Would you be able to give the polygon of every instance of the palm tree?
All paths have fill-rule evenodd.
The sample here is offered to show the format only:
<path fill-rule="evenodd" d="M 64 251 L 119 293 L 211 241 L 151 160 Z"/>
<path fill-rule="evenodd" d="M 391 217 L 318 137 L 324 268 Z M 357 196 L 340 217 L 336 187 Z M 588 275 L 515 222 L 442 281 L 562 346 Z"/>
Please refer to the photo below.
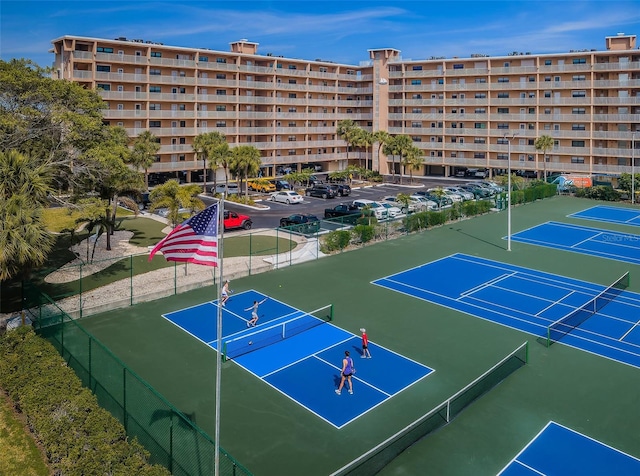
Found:
<path fill-rule="evenodd" d="M 405 173 L 408 166 L 409 170 L 410 178 L 410 183 L 414 182 L 413 181 L 412 171 L 418 169 L 422 166 L 423 162 L 423 153 L 421 149 L 413 145 L 405 150 L 402 165 L 405 167 Z"/>
<path fill-rule="evenodd" d="M 380 172 L 380 151 L 383 146 L 391 139 L 391 135 L 386 131 L 380 130 L 373 133 L 373 139 L 375 144 L 376 141 L 378 145 L 377 156 L 377 162 L 378 164 L 377 171 Z"/>
<path fill-rule="evenodd" d="M 214 132 L 202 133 L 195 137 L 193 141 L 193 146 L 194 152 L 202 158 L 203 162 L 203 191 L 207 193 L 207 160 L 209 160 L 209 168 L 214 171 L 214 190 L 217 183 L 215 171 L 220 165 L 217 160 L 220 157 L 215 152 L 216 147 L 224 143 L 225 145 L 227 143 L 225 135 L 216 131 Z"/>
<path fill-rule="evenodd" d="M 348 119 L 338 121 L 336 132 L 338 136 L 346 142 L 347 146 L 346 153 L 347 151 L 347 166 L 349 161 L 349 148 L 353 143 L 354 137 L 357 132 L 355 132 L 358 128 L 357 124 L 352 120 Z"/>
<path fill-rule="evenodd" d="M 206 205 L 197 197 L 200 192 L 200 187 L 196 184 L 181 186 L 178 181 L 174 179 L 166 182 L 154 188 L 150 195 L 151 205 L 149 209 L 154 210 L 161 208 L 167 208 L 169 212 L 167 216 L 171 225 L 174 227 L 181 221 L 180 208 L 188 208 L 192 212 L 203 210 Z"/>
<path fill-rule="evenodd" d="M 148 169 L 152 166 L 156 159 L 156 156 L 161 147 L 158 139 L 154 134 L 149 131 L 143 131 L 134 141 L 133 149 L 131 153 L 131 164 L 138 170 L 144 170 L 146 192 L 149 190 L 148 177 Z"/>
<path fill-rule="evenodd" d="M 232 150 L 229 145 L 226 141 L 213 147 L 211 151 L 211 158 L 212 162 L 223 168 L 225 179 L 225 191 L 228 184 L 228 174 L 233 158 Z M 216 182 L 214 182 L 214 191 L 215 187 Z M 215 175 L 214 178 L 215 181 Z"/>
<path fill-rule="evenodd" d="M 410 137 L 405 135 L 394 136 L 392 143 L 393 156 L 397 155 L 400 156 L 400 163 L 403 164 L 404 158 L 411 150 L 413 143 Z M 402 172 L 400 175 L 400 182 L 402 185 L 403 177 Z M 394 169 L 395 171 L 395 164 Z"/>
<path fill-rule="evenodd" d="M 50 168 L 39 160 L 12 150 L 0 153 L 0 218 L 2 225 L 0 231 L 0 280 L 8 279 L 21 273 L 26 276 L 30 269 L 44 263 L 53 244 L 53 236 L 47 232 L 42 213 L 50 190 Z"/>
<path fill-rule="evenodd" d="M 546 183 L 547 176 L 546 171 L 546 162 L 547 152 L 553 148 L 554 144 L 554 139 L 550 136 L 546 135 L 542 135 L 542 136 L 535 140 L 534 145 L 535 149 L 543 152 L 543 179 Z"/>
<path fill-rule="evenodd" d="M 352 140 L 354 146 L 359 147 L 365 147 L 365 161 L 366 163 L 365 168 L 368 168 L 368 148 L 372 145 L 374 141 L 372 133 L 364 129 L 357 127 L 354 131 Z M 360 166 L 360 159 L 359 164 Z"/>
<path fill-rule="evenodd" d="M 259 171 L 261 163 L 261 153 L 255 146 L 241 145 L 232 149 L 232 161 L 231 168 L 235 171 L 235 175 L 240 178 L 240 184 L 250 176 L 255 176 Z M 248 187 L 245 186 L 245 201 L 248 202 Z"/>

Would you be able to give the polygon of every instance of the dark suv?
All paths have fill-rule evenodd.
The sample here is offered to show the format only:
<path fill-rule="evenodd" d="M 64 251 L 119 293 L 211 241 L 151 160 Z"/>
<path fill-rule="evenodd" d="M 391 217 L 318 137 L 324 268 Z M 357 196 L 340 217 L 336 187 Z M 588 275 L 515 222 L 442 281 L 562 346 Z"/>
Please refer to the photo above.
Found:
<path fill-rule="evenodd" d="M 280 227 L 285 227 L 293 231 L 304 233 L 316 233 L 320 228 L 320 220 L 315 215 L 305 214 L 294 214 L 280 219 Z"/>
<path fill-rule="evenodd" d="M 317 184 L 310 187 L 305 190 L 305 196 L 311 196 L 320 197 L 325 199 L 330 198 L 335 198 L 337 194 L 336 190 L 333 189 L 331 185 L 325 184 Z"/>
<path fill-rule="evenodd" d="M 333 189 L 336 193 L 336 195 L 338 195 L 342 197 L 347 196 L 349 196 L 351 192 L 351 189 L 349 185 L 343 184 L 329 184 L 328 186 Z"/>

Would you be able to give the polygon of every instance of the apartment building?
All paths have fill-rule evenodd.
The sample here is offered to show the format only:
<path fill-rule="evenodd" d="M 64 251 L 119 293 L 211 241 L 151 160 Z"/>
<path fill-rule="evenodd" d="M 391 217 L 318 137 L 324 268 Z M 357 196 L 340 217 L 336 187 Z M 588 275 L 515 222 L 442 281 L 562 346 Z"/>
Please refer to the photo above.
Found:
<path fill-rule="evenodd" d="M 349 118 L 366 130 L 408 135 L 424 152 L 424 165 L 414 175 L 451 175 L 463 168 L 483 168 L 494 171 L 507 169 L 510 157 L 512 170 L 576 172 L 593 175 L 615 175 L 630 171 L 640 129 L 640 56 L 635 35 L 620 34 L 605 38 L 605 51 L 583 50 L 557 54 L 512 53 L 502 57 L 473 54 L 468 58 L 403 59 L 399 50 L 390 48 L 369 50 L 369 60 L 355 66 L 318 59 L 313 61 L 258 54 L 258 44 L 244 40 L 231 43 L 229 52 L 170 46 L 141 40 L 107 39 L 66 36 L 53 40 L 54 77 L 75 82 L 99 91 L 106 103 L 105 121 L 124 127 L 132 138 L 147 129 L 161 139 L 161 149 L 151 171 L 194 181 L 201 177 L 203 165 L 192 149 L 193 138 L 200 133 L 215 131 L 223 132 L 231 144 L 250 144 L 261 150 L 264 173 L 272 176 L 281 167 L 300 168 L 307 164 L 319 164 L 325 171 L 340 170 L 351 164 L 366 164 L 382 173 L 401 172 L 397 157 L 378 156 L 376 147 L 347 150 L 346 143 L 335 134 L 338 121 Z M 532 144 L 540 135 L 549 135 L 555 140 L 546 162 Z"/>

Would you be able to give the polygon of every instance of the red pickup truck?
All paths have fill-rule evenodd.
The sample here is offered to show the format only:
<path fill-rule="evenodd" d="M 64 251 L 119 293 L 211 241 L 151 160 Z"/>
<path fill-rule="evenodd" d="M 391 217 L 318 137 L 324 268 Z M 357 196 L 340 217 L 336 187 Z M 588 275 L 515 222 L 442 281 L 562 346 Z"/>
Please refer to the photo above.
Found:
<path fill-rule="evenodd" d="M 232 211 L 228 211 L 224 210 L 224 229 L 226 230 L 240 228 L 247 230 L 251 229 L 252 221 L 249 216 L 236 213 Z"/>

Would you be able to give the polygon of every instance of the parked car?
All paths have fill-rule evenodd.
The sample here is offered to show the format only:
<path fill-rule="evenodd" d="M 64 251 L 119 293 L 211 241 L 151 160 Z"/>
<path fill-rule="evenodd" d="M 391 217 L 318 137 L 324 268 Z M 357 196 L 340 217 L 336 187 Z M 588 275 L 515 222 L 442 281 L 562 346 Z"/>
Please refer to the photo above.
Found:
<path fill-rule="evenodd" d="M 214 186 L 210 190 L 212 194 L 220 194 L 224 193 L 227 195 L 232 195 L 240 193 L 238 185 L 235 183 L 231 183 L 227 184 L 223 183 L 219 183 Z"/>
<path fill-rule="evenodd" d="M 329 184 L 328 186 L 333 189 L 336 193 L 338 195 L 342 197 L 351 195 L 351 189 L 349 185 L 343 184 Z"/>
<path fill-rule="evenodd" d="M 470 177 L 481 178 L 485 178 L 489 176 L 489 172 L 487 169 L 481 168 L 471 168 L 466 170 L 465 175 L 465 176 Z"/>
<path fill-rule="evenodd" d="M 332 208 L 328 208 L 324 210 L 324 218 L 329 219 L 333 218 L 334 219 L 338 218 L 341 222 L 346 223 L 350 223 L 355 224 L 357 220 L 361 215 L 361 210 L 357 207 L 351 204 L 341 204 Z"/>
<path fill-rule="evenodd" d="M 440 193 L 447 197 L 451 199 L 453 203 L 458 203 L 463 201 L 463 197 L 459 194 L 451 191 L 445 188 L 432 188 L 427 190 L 427 191 L 436 196 Z"/>
<path fill-rule="evenodd" d="M 317 184 L 310 187 L 305 190 L 305 196 L 311 196 L 320 197 L 325 199 L 330 198 L 336 198 L 336 192 L 330 185 L 324 184 Z"/>
<path fill-rule="evenodd" d="M 461 196 L 465 201 L 472 200 L 475 198 L 474 194 L 461 188 L 457 187 L 445 187 L 444 190 L 452 192 L 457 194 Z"/>
<path fill-rule="evenodd" d="M 320 230 L 320 220 L 315 215 L 307 214 L 294 214 L 280 219 L 280 227 L 285 227 L 290 229 L 290 230 L 302 233 L 314 233 Z"/>
<path fill-rule="evenodd" d="M 382 206 L 382 204 L 371 200 L 363 199 L 353 200 L 353 205 L 361 209 L 370 208 L 373 212 L 375 217 L 379 220 L 383 220 L 388 218 L 388 213 L 386 208 Z"/>
<path fill-rule="evenodd" d="M 399 201 L 396 196 L 387 196 L 379 200 L 383 203 L 388 203 L 395 207 L 400 208 L 401 213 L 405 214 L 412 213 L 418 210 L 418 205 L 422 203 L 416 200 L 411 200 L 407 205 Z"/>
<path fill-rule="evenodd" d="M 489 197 L 492 195 L 491 191 L 478 185 L 473 183 L 464 184 L 459 187 L 474 194 L 477 199 L 481 199 Z"/>
<path fill-rule="evenodd" d="M 277 179 L 275 180 L 271 180 L 270 182 L 275 186 L 275 190 L 278 191 L 284 190 L 288 190 L 292 189 L 292 188 L 289 182 L 285 180 L 281 180 Z"/>
<path fill-rule="evenodd" d="M 421 203 L 423 208 L 421 209 L 424 210 L 429 211 L 433 211 L 438 209 L 438 203 L 428 199 L 424 196 L 420 195 L 411 195 L 410 197 L 411 199 Z"/>
<path fill-rule="evenodd" d="M 504 188 L 496 183 L 497 182 L 489 181 L 483 181 L 479 182 L 480 187 L 481 186 L 488 186 L 488 187 L 493 189 L 496 193 L 500 193 L 504 191 Z"/>
<path fill-rule="evenodd" d="M 267 181 L 248 181 L 248 189 L 254 191 L 265 193 L 275 192 L 277 190 L 275 184 Z"/>
<path fill-rule="evenodd" d="M 225 230 L 241 228 L 248 230 L 252 227 L 252 221 L 249 216 L 241 214 L 232 211 L 224 210 L 224 228 Z"/>
<path fill-rule="evenodd" d="M 446 196 L 447 195 L 438 196 L 428 191 L 417 191 L 413 195 L 424 196 L 428 200 L 436 203 L 438 209 L 447 208 L 452 207 L 453 203 L 452 199 Z"/>
<path fill-rule="evenodd" d="M 302 196 L 297 193 L 297 192 L 289 190 L 280 190 L 282 191 L 272 193 L 270 197 L 271 201 L 284 203 L 289 204 L 301 203 L 304 200 Z"/>
<path fill-rule="evenodd" d="M 388 218 L 395 218 L 402 214 L 402 210 L 398 207 L 393 205 L 388 202 L 377 202 L 380 203 L 387 211 Z"/>

